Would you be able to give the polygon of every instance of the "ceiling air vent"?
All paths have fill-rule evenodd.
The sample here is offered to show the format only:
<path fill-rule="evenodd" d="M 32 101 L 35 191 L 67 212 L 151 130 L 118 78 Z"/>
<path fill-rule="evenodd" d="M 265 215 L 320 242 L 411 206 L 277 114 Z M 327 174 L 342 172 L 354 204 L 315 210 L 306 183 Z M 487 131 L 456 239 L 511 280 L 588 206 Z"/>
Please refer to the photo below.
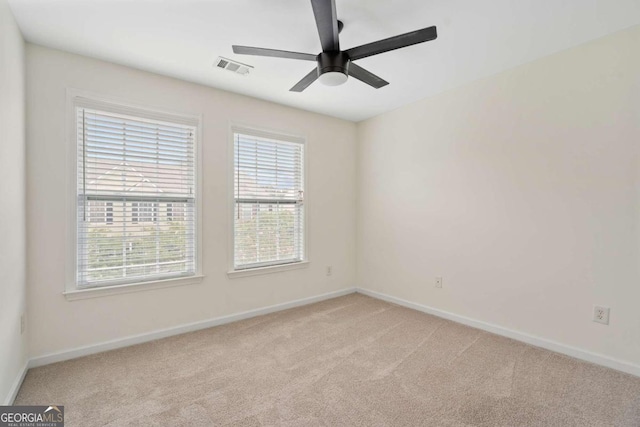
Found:
<path fill-rule="evenodd" d="M 250 69 L 255 67 L 245 64 L 222 57 L 218 57 L 214 63 L 216 67 L 223 69 L 242 75 L 249 75 Z"/>

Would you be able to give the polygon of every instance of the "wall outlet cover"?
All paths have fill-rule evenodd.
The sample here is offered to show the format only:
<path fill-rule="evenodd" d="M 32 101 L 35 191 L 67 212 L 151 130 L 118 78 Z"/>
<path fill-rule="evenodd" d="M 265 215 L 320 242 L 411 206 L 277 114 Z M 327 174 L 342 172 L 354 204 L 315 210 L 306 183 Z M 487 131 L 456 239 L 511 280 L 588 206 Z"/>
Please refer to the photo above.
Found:
<path fill-rule="evenodd" d="M 594 306 L 593 317 L 593 321 L 599 323 L 607 325 L 609 324 L 609 320 L 610 308 L 606 307 L 598 306 Z"/>

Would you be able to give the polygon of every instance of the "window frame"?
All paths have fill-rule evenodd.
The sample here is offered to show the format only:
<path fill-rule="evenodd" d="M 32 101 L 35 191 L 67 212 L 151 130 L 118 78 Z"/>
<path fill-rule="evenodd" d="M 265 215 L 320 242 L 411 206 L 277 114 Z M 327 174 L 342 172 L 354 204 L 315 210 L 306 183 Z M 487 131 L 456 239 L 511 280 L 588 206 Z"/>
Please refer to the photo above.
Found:
<path fill-rule="evenodd" d="M 306 137 L 302 135 L 283 131 L 262 128 L 230 121 L 229 125 L 228 148 L 228 222 L 228 263 L 227 274 L 229 278 L 234 278 L 259 275 L 306 268 L 309 266 L 310 253 L 309 234 L 309 182 L 308 178 L 309 148 Z M 235 268 L 235 160 L 235 141 L 234 136 L 237 132 L 253 136 L 266 138 L 289 142 L 302 144 L 304 148 L 302 177 L 303 181 L 304 200 L 303 219 L 303 259 L 299 261 L 273 265 L 246 267 L 239 269 Z"/>
<path fill-rule="evenodd" d="M 109 295 L 198 283 L 202 282 L 202 166 L 201 145 L 202 137 L 202 115 L 178 113 L 134 104 L 118 99 L 72 88 L 67 88 L 66 104 L 67 120 L 66 126 L 67 148 L 67 244 L 66 280 L 63 293 L 68 301 Z M 195 237 L 195 274 L 173 278 L 145 280 L 134 280 L 130 282 L 94 287 L 86 287 L 78 286 L 77 273 L 78 232 L 77 213 L 79 208 L 77 193 L 77 138 L 76 109 L 79 107 L 94 109 L 153 120 L 166 121 L 196 127 L 196 134 L 194 151 L 195 157 Z"/>

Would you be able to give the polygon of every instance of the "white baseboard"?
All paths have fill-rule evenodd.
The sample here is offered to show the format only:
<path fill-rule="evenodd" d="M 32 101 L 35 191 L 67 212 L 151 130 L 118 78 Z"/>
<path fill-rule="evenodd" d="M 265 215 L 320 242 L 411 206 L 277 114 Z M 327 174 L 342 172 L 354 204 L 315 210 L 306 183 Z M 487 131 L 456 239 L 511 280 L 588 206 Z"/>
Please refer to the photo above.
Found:
<path fill-rule="evenodd" d="M 509 338 L 565 355 L 640 377 L 640 366 L 606 356 L 539 337 L 506 328 L 493 324 L 458 315 L 453 313 L 437 309 L 431 307 L 367 289 L 357 288 L 357 292 L 371 297 L 389 302 L 459 323 Z"/>
<path fill-rule="evenodd" d="M 346 289 L 288 302 L 211 319 L 127 337 L 54 353 L 32 358 L 27 367 L 32 368 L 85 356 L 134 345 L 172 336 L 208 328 L 263 315 L 292 308 L 306 305 L 356 292 L 356 288 L 346 288 Z"/>
<path fill-rule="evenodd" d="M 28 361 L 26 361 L 18 374 L 11 387 L 8 394 L 5 399 L 3 405 L 12 405 L 17 395 L 25 377 L 28 369 Z"/>

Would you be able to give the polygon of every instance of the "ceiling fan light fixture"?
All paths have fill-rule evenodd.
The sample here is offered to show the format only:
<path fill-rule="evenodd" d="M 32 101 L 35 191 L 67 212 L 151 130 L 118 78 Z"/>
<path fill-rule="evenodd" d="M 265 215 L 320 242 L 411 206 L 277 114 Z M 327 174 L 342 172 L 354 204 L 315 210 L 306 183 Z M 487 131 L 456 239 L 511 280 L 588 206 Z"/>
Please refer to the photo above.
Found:
<path fill-rule="evenodd" d="M 348 76 L 344 73 L 337 71 L 331 71 L 323 73 L 319 77 L 319 81 L 323 84 L 327 86 L 338 86 L 344 84 L 348 80 Z"/>

